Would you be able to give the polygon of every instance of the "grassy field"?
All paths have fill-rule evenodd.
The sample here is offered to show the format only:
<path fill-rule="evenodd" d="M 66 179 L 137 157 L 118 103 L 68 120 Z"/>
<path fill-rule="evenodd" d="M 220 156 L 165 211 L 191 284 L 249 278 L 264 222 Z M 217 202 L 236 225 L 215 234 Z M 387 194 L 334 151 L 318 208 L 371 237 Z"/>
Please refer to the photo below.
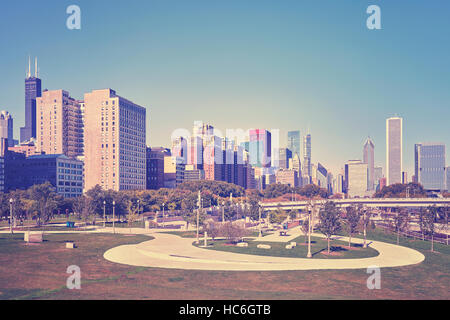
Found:
<path fill-rule="evenodd" d="M 297 246 L 291 249 L 286 249 L 285 247 L 287 243 L 271 242 L 264 242 L 264 244 L 270 245 L 272 249 L 260 249 L 256 246 L 261 242 L 253 241 L 247 241 L 249 247 L 238 247 L 233 245 L 229 245 L 227 240 L 222 240 L 208 241 L 208 250 L 215 250 L 239 253 L 267 256 L 283 257 L 302 258 L 306 258 L 308 250 L 307 246 L 304 242 L 306 237 L 302 236 L 291 241 L 297 242 Z M 378 252 L 371 248 L 362 248 L 362 245 L 352 245 L 351 249 L 348 248 L 348 242 L 344 242 L 336 240 L 331 241 L 330 246 L 330 255 L 327 254 L 327 243 L 326 239 L 315 237 L 311 237 L 311 250 L 313 258 L 324 259 L 343 259 L 364 258 L 377 256 Z M 203 245 L 204 241 L 200 241 L 199 245 Z"/>
<path fill-rule="evenodd" d="M 402 238 L 400 244 L 417 249 L 425 254 L 426 260 L 418 265 L 396 268 L 384 268 L 381 273 L 381 290 L 368 290 L 366 284 L 368 275 L 365 270 L 340 270 L 264 272 L 235 272 L 178 270 L 134 267 L 112 263 L 103 259 L 103 253 L 108 249 L 122 244 L 137 243 L 150 239 L 145 236 L 132 236 L 105 234 L 59 234 L 45 235 L 45 242 L 37 245 L 24 245 L 23 235 L 0 234 L 0 299 L 198 299 L 202 300 L 217 299 L 450 299 L 450 248 L 444 245 L 435 245 L 435 253 L 429 252 L 430 242 L 414 241 Z M 69 265 L 78 265 L 81 269 L 82 281 L 81 290 L 68 290 L 65 286 L 67 277 L 66 270 Z M 369 239 L 396 243 L 396 235 L 390 235 L 378 230 L 370 231 Z M 68 240 L 76 241 L 77 249 L 65 249 L 64 242 Z"/>

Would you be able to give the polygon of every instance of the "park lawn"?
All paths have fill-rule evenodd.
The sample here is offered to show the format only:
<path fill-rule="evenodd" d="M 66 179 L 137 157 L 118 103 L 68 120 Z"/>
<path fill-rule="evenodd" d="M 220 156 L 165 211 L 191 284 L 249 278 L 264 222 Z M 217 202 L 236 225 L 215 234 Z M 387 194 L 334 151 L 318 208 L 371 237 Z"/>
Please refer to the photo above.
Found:
<path fill-rule="evenodd" d="M 308 247 L 305 243 L 305 237 L 304 236 L 291 240 L 297 243 L 297 246 L 291 249 L 286 249 L 285 246 L 291 242 L 260 242 L 256 240 L 252 241 L 245 241 L 248 243 L 248 247 L 238 247 L 234 245 L 230 245 L 228 240 L 222 240 L 208 241 L 208 250 L 215 250 L 247 254 L 266 256 L 298 258 L 306 258 L 308 250 Z M 311 251 L 313 258 L 320 259 L 348 259 L 373 257 L 378 255 L 377 251 L 369 247 L 364 249 L 361 245 L 352 244 L 351 250 L 348 247 L 348 242 L 333 240 L 330 243 L 330 255 L 327 254 L 327 243 L 326 239 L 315 237 L 311 237 Z M 271 246 L 271 249 L 261 249 L 257 248 L 257 244 L 266 244 Z M 200 241 L 199 245 L 203 245 L 204 241 Z"/>
<path fill-rule="evenodd" d="M 382 268 L 381 273 L 381 290 L 368 290 L 366 284 L 368 275 L 365 269 L 355 270 L 283 271 L 271 272 L 247 272 L 199 271 L 133 267 L 114 263 L 104 260 L 103 255 L 106 250 L 121 244 L 142 242 L 151 239 L 146 236 L 132 236 L 105 234 L 44 235 L 47 242 L 34 246 L 25 246 L 22 240 L 24 236 L 15 235 L 12 241 L 7 234 L 0 234 L 0 299 L 194 299 L 199 300 L 222 299 L 226 300 L 253 299 L 427 299 L 450 299 L 450 253 L 448 247 L 441 245 L 436 245 L 437 254 L 429 252 L 429 242 L 401 240 L 401 244 L 418 250 L 425 254 L 426 259 L 423 263 L 411 266 L 394 268 Z M 77 264 L 81 267 L 82 277 L 82 290 L 69 290 L 64 287 L 68 275 L 65 268 L 72 264 Z M 397 240 L 395 235 L 386 235 L 383 230 L 370 231 L 368 238 L 393 243 Z M 78 246 L 77 250 L 64 249 L 65 240 L 74 240 Z"/>

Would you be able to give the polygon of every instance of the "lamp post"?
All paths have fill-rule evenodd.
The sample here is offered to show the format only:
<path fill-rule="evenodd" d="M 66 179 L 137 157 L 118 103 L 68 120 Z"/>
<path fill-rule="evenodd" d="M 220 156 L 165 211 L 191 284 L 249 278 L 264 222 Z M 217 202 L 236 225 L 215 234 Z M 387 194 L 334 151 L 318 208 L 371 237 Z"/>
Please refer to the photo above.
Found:
<path fill-rule="evenodd" d="M 225 222 L 224 217 L 224 207 L 225 203 L 226 202 L 222 201 L 222 223 L 224 223 Z"/>
<path fill-rule="evenodd" d="M 115 235 L 115 204 L 116 204 L 114 200 L 112 204 L 113 204 L 113 232 Z"/>
<path fill-rule="evenodd" d="M 13 234 L 12 222 L 13 210 L 13 200 L 11 197 L 9 201 L 10 203 L 10 220 L 9 218 L 10 222 L 10 233 Z"/>
<path fill-rule="evenodd" d="M 259 232 L 258 237 L 262 237 L 261 226 L 262 226 L 261 223 L 261 207 L 259 204 L 259 227 L 258 225 L 259 229 Z"/>
<path fill-rule="evenodd" d="M 364 231 L 364 241 L 363 248 L 367 248 L 366 235 L 367 222 L 366 219 L 366 210 L 367 209 L 363 208 L 363 217 L 364 229 L 363 233 Z"/>
<path fill-rule="evenodd" d="M 201 194 L 199 190 L 198 195 L 198 207 L 197 214 L 196 233 L 196 242 L 198 245 L 199 241 L 199 216 L 201 204 L 202 199 L 201 198 Z"/>
<path fill-rule="evenodd" d="M 312 226 L 311 225 L 311 221 L 312 211 L 311 206 L 308 206 L 308 241 L 308 249 L 307 258 L 312 258 L 311 249 L 311 230 Z"/>
<path fill-rule="evenodd" d="M 106 202 L 104 199 L 103 204 L 103 217 L 104 221 L 103 224 L 103 228 L 106 228 Z"/>
<path fill-rule="evenodd" d="M 165 220 L 164 222 L 165 216 L 165 203 L 162 204 L 163 210 L 162 221 L 162 225 L 164 229 L 165 227 Z"/>

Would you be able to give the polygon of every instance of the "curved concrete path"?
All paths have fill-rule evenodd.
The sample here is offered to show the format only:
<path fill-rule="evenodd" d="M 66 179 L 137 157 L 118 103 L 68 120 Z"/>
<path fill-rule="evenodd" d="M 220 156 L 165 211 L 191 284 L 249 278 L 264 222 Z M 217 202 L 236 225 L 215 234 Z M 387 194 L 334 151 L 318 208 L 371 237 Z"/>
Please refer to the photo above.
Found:
<path fill-rule="evenodd" d="M 266 271 L 299 270 L 351 269 L 365 269 L 371 266 L 377 266 L 381 268 L 390 267 L 396 267 L 417 264 L 425 259 L 424 255 L 417 251 L 412 249 L 387 243 L 374 241 L 370 242 L 370 247 L 378 251 L 379 255 L 375 257 L 358 259 L 318 259 L 296 258 L 273 257 L 234 253 L 199 248 L 192 245 L 195 239 L 191 238 L 182 238 L 175 235 L 154 232 L 149 234 L 156 238 L 136 245 L 124 245 L 105 251 L 104 258 L 112 262 L 135 266 L 162 268 L 197 270 L 234 271 Z M 363 243 L 363 240 L 353 238 L 353 243 Z M 345 237 L 340 237 L 344 241 L 349 240 Z M 313 236 L 322 236 L 317 234 Z"/>

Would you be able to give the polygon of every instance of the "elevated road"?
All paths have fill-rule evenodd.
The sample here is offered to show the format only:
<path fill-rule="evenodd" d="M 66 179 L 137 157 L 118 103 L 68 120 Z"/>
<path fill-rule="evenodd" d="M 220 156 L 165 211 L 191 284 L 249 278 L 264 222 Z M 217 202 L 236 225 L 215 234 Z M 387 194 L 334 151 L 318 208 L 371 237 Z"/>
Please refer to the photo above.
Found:
<path fill-rule="evenodd" d="M 347 207 L 353 205 L 357 205 L 361 204 L 367 207 L 378 208 L 390 208 L 407 207 L 411 208 L 435 206 L 438 207 L 443 207 L 450 206 L 450 198 L 378 198 L 358 198 L 354 199 L 340 199 L 318 200 L 313 200 L 312 203 L 321 205 L 328 201 L 333 201 L 339 207 Z M 305 209 L 311 201 L 305 200 L 303 201 L 273 202 L 260 202 L 265 211 L 273 211 L 280 207 L 283 209 Z"/>

